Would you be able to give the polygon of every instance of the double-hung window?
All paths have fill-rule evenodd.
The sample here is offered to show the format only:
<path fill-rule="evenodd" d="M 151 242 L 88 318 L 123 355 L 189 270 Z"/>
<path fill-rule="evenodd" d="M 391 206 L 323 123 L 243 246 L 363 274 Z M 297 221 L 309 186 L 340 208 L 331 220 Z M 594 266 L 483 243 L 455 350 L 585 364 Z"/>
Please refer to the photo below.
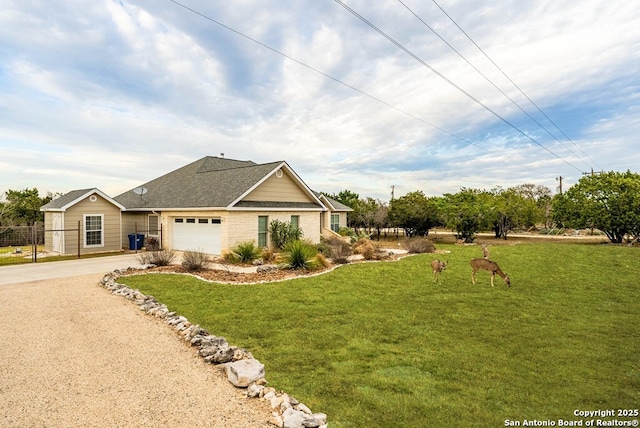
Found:
<path fill-rule="evenodd" d="M 268 216 L 258 216 L 258 247 L 262 248 L 267 247 L 268 225 Z"/>
<path fill-rule="evenodd" d="M 96 214 L 92 215 L 86 214 L 84 216 L 84 247 L 100 247 L 104 246 L 104 236 L 103 238 L 104 230 L 104 218 L 103 214 Z"/>
<path fill-rule="evenodd" d="M 340 218 L 339 214 L 331 214 L 331 224 L 330 226 L 331 230 L 337 233 L 339 231 L 340 225 Z"/>
<path fill-rule="evenodd" d="M 148 234 L 149 236 L 153 236 L 155 237 L 159 235 L 159 216 L 157 215 L 149 215 L 148 218 Z"/>
<path fill-rule="evenodd" d="M 291 218 L 291 227 L 295 229 L 298 229 L 299 227 L 299 222 L 300 216 L 298 215 L 292 215 Z"/>

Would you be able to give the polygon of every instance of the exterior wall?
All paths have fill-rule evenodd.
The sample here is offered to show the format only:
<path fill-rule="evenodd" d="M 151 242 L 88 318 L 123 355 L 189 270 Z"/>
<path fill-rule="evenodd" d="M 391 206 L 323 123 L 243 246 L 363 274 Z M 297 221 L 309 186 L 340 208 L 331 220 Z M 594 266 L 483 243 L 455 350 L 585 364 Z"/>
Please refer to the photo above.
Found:
<path fill-rule="evenodd" d="M 227 219 L 223 221 L 223 239 L 222 252 L 229 251 L 238 243 L 248 241 L 253 241 L 257 246 L 258 240 L 258 216 L 267 216 L 269 225 L 274 220 L 290 222 L 293 215 L 299 216 L 299 226 L 303 232 L 303 239 L 307 239 L 314 243 L 320 243 L 320 220 L 321 212 L 317 211 L 265 211 L 235 212 L 230 212 Z M 269 244 L 270 239 L 268 236 L 267 240 Z"/>
<path fill-rule="evenodd" d="M 127 235 L 137 233 L 144 234 L 146 238 L 147 220 L 148 213 L 144 212 L 123 212 L 122 215 L 122 234 L 121 236 L 123 248 L 129 249 L 129 239 Z"/>
<path fill-rule="evenodd" d="M 64 229 L 77 229 L 78 221 L 80 222 L 80 254 L 86 254 L 98 252 L 119 251 L 122 249 L 121 228 L 121 210 L 100 196 L 94 194 L 77 203 L 68 209 L 63 213 L 64 225 Z M 103 215 L 102 245 L 87 247 L 84 244 L 84 236 L 85 230 L 84 215 Z M 78 234 L 74 231 L 64 231 L 64 248 L 66 254 L 77 254 L 78 250 Z M 95 201 L 91 201 L 91 196 L 95 196 Z"/>
<path fill-rule="evenodd" d="M 243 199 L 245 201 L 268 201 L 291 202 L 310 202 L 314 200 L 306 193 L 297 184 L 285 170 L 280 170 L 283 172 L 280 179 L 275 174 L 270 177 Z"/>

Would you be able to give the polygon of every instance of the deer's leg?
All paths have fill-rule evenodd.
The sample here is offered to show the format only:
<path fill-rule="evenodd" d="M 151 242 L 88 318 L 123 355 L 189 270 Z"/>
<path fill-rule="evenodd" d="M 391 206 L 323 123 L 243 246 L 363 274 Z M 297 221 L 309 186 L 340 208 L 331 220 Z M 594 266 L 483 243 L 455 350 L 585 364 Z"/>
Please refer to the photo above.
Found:
<path fill-rule="evenodd" d="M 491 275 L 491 285 L 494 286 L 494 284 L 495 272 L 492 272 Z"/>
<path fill-rule="evenodd" d="M 474 269 L 472 272 L 472 284 L 475 285 L 476 283 L 476 272 Z"/>

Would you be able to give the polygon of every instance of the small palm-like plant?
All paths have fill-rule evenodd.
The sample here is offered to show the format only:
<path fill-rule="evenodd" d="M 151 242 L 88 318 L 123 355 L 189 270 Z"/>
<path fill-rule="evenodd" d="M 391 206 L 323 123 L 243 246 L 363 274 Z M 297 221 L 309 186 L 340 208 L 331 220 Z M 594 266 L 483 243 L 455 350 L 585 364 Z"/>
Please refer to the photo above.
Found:
<path fill-rule="evenodd" d="M 245 241 L 237 244 L 232 250 L 232 256 L 233 260 L 242 263 L 249 263 L 261 256 L 262 250 L 255 245 L 253 241 Z"/>
<path fill-rule="evenodd" d="M 317 252 L 316 247 L 309 242 L 302 240 L 295 240 L 288 243 L 283 250 L 282 255 L 282 267 L 290 269 L 304 269 L 311 270 L 318 267 Z"/>

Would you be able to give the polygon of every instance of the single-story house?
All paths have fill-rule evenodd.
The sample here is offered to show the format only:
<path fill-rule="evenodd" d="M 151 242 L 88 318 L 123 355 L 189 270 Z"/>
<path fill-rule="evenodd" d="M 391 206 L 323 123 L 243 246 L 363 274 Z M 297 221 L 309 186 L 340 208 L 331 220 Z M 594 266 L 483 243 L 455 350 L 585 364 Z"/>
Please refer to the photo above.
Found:
<path fill-rule="evenodd" d="M 115 248 L 129 248 L 133 238 L 143 234 L 147 243 L 151 237 L 165 249 L 201 251 L 208 254 L 221 255 L 229 251 L 240 242 L 252 241 L 260 247 L 270 246 L 269 225 L 274 220 L 290 222 L 303 230 L 303 237 L 314 243 L 320 242 L 320 236 L 337 236 L 338 229 L 347 225 L 347 214 L 352 209 L 324 195 L 312 191 L 285 161 L 260 164 L 252 162 L 207 156 L 119 195 L 112 199 L 97 189 L 78 190 L 70 192 L 42 207 L 45 214 L 45 228 L 50 231 L 59 230 L 63 232 L 49 232 L 53 239 L 45 239 L 46 250 L 74 254 L 73 239 L 66 236 L 64 230 L 77 228 L 80 219 L 81 236 L 81 252 L 111 251 Z M 56 245 L 56 239 L 67 245 Z M 63 234 L 56 238 L 55 233 Z"/>

